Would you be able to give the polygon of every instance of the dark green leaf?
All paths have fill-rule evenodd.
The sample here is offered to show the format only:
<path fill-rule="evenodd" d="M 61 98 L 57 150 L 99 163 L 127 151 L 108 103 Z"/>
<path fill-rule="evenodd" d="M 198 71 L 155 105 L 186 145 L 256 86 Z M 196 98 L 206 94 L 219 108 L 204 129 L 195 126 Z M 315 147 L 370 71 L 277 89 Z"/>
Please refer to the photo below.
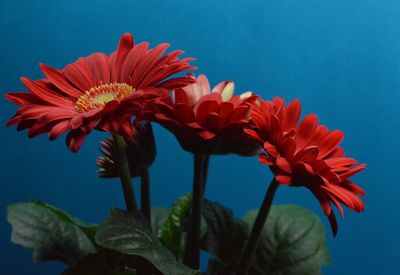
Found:
<path fill-rule="evenodd" d="M 183 224 L 187 217 L 191 206 L 192 198 L 192 194 L 187 194 L 187 195 L 180 197 L 174 204 L 165 223 L 160 229 L 158 236 L 165 247 L 166 247 L 174 254 L 177 259 L 181 259 L 182 255 L 183 231 Z"/>
<path fill-rule="evenodd" d="M 115 252 L 104 250 L 95 254 L 90 254 L 88 255 L 76 264 L 74 266 L 70 267 L 63 272 L 62 275 L 134 275 L 137 273 L 133 270 L 128 269 L 125 264 L 125 258 L 122 254 Z"/>
<path fill-rule="evenodd" d="M 159 208 L 152 208 L 151 211 L 151 217 L 152 223 L 151 221 L 153 233 L 157 236 L 158 236 L 160 231 L 162 227 L 165 223 L 170 213 L 170 210 L 165 208 L 161 208 L 157 207 Z"/>
<path fill-rule="evenodd" d="M 207 231 L 205 235 L 202 239 L 201 248 L 206 251 L 207 251 L 215 258 L 217 262 L 211 262 L 213 270 L 216 270 L 216 266 L 224 272 L 214 272 L 214 274 L 227 274 L 231 271 L 238 261 L 248 235 L 248 225 L 243 221 L 235 219 L 231 210 L 215 202 L 212 202 L 205 200 L 203 207 L 203 215 L 207 224 Z"/>
<path fill-rule="evenodd" d="M 117 251 L 123 254 L 134 255 L 142 257 L 150 262 L 161 272 L 166 275 L 176 275 L 197 274 L 197 271 L 190 269 L 176 260 L 173 254 L 167 249 L 163 247 L 157 237 L 153 235 L 141 212 L 130 213 L 122 210 L 112 209 L 110 216 L 99 228 L 96 235 L 96 240 L 98 244 L 106 248 Z"/>
<path fill-rule="evenodd" d="M 76 225 L 82 229 L 92 242 L 93 243 L 95 244 L 95 236 L 97 228 L 97 224 L 89 224 L 85 222 L 84 222 L 77 218 L 72 216 L 68 213 L 61 209 L 57 207 L 43 202 L 37 201 L 33 201 L 32 203 L 49 209 L 55 214 L 63 221 L 67 223 L 72 223 Z"/>
<path fill-rule="evenodd" d="M 321 265 L 329 263 L 330 259 L 325 240 L 325 230 L 319 218 L 310 211 L 304 208 L 293 205 L 283 205 L 279 206 L 273 206 L 270 211 L 267 221 L 264 227 L 260 241 L 253 260 L 249 274 L 290 275 L 303 275 L 320 274 Z M 259 210 L 254 210 L 247 213 L 243 218 L 251 227 Z"/>
<path fill-rule="evenodd" d="M 39 202 L 32 202 L 28 203 L 21 203 L 12 205 L 8 207 L 8 215 L 7 219 L 12 227 L 12 233 L 11 240 L 15 243 L 33 249 L 33 258 L 35 262 L 50 260 L 59 260 L 71 265 L 77 262 L 88 254 L 96 252 L 96 248 L 94 244 L 91 240 L 95 226 L 87 225 L 71 216 L 65 212 L 55 207 Z"/>

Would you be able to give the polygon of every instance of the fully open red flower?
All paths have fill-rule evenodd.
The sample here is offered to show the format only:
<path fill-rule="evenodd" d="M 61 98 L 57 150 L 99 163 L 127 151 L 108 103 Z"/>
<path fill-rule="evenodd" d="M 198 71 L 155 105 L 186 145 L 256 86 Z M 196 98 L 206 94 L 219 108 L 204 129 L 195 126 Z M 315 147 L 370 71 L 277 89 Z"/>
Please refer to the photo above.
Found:
<path fill-rule="evenodd" d="M 197 82 L 180 89 L 175 89 L 172 96 L 162 96 L 158 97 L 153 101 L 148 103 L 146 108 L 145 114 L 146 120 L 156 121 L 169 130 L 173 132 L 184 149 L 190 152 L 204 154 L 220 154 L 235 153 L 243 155 L 253 155 L 259 152 L 260 146 L 253 141 L 247 138 L 243 131 L 244 127 L 248 126 L 251 102 L 255 100 L 256 96 L 249 92 L 245 93 L 240 96 L 233 96 L 234 88 L 234 83 L 231 81 L 223 81 L 211 90 L 210 85 L 206 76 L 201 75 L 196 79 L 194 75 L 190 74 L 188 76 Z"/>
<path fill-rule="evenodd" d="M 161 44 L 150 50 L 147 42 L 134 45 L 134 40 L 132 34 L 125 34 L 121 37 L 117 51 L 109 55 L 102 53 L 95 53 L 87 57 L 82 58 L 60 70 L 55 69 L 43 64 L 40 65 L 46 79 L 34 80 L 26 78 L 21 79 L 29 92 L 8 93 L 5 98 L 20 106 L 15 116 L 9 121 L 8 125 L 18 124 L 18 130 L 29 128 L 28 136 L 33 137 L 45 133 L 49 133 L 49 138 L 53 140 L 68 131 L 67 144 L 71 151 L 76 152 L 81 146 L 85 138 L 94 128 L 123 136 L 132 136 L 132 130 L 131 117 L 141 110 L 143 100 L 155 94 L 154 90 L 159 88 L 172 89 L 184 86 L 194 81 L 186 77 L 181 77 L 165 80 L 172 75 L 185 70 L 196 68 L 188 64 L 193 58 L 179 59 L 179 55 L 184 51 L 177 50 L 163 56 L 169 44 Z"/>
<path fill-rule="evenodd" d="M 337 232 L 337 222 L 330 203 L 332 203 L 338 208 L 341 215 L 343 216 L 342 204 L 358 212 L 362 211 L 365 207 L 359 195 L 365 195 L 364 191 L 358 186 L 350 181 L 351 176 L 363 170 L 366 166 L 351 158 L 345 157 L 344 151 L 339 146 L 344 136 L 342 132 L 337 130 L 331 131 L 326 127 L 318 124 L 318 118 L 313 114 L 309 114 L 298 124 L 301 111 L 300 101 L 295 100 L 287 106 L 281 98 L 275 98 L 273 102 L 267 101 L 259 101 L 253 105 L 251 115 L 254 125 L 244 131 L 262 144 L 265 150 L 259 157 L 260 162 L 271 167 L 277 182 L 293 186 L 305 186 L 316 196 L 323 208 L 324 214 L 328 216 L 334 236 Z"/>

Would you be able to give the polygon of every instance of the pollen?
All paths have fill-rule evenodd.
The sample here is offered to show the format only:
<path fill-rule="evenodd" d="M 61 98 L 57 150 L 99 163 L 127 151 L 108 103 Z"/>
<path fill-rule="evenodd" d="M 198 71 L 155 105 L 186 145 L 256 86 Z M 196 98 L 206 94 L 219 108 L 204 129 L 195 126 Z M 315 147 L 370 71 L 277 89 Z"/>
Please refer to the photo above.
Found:
<path fill-rule="evenodd" d="M 93 87 L 89 90 L 84 92 L 84 94 L 76 101 L 75 105 L 75 109 L 80 113 L 87 112 L 94 109 L 102 108 L 108 103 L 115 100 L 121 101 L 122 100 L 134 92 L 135 90 L 133 87 L 125 83 L 106 83 L 108 84 L 103 84 Z"/>

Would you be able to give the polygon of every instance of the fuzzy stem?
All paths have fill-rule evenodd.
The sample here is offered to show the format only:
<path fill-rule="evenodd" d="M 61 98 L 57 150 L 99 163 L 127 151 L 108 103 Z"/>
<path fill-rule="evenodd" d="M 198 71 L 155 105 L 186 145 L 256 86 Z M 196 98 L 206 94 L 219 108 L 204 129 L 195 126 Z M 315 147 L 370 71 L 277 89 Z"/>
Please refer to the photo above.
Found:
<path fill-rule="evenodd" d="M 242 255 L 237 273 L 237 275 L 246 275 L 248 272 L 251 260 L 254 254 L 263 228 L 269 213 L 275 193 L 279 185 L 279 184 L 274 178 L 270 184 L 267 191 L 255 221 L 244 251 Z"/>
<path fill-rule="evenodd" d="M 203 193 L 202 189 L 204 183 L 203 180 L 203 160 L 204 156 L 200 154 L 194 154 L 194 173 L 192 203 L 192 217 L 190 229 L 188 233 L 185 250 L 184 257 L 184 264 L 194 269 L 199 269 L 200 257 L 200 237 L 201 215 L 202 209 Z"/>
<path fill-rule="evenodd" d="M 132 186 L 130 173 L 125 146 L 124 139 L 120 136 L 115 134 L 113 135 L 114 145 L 114 149 L 115 159 L 120 178 L 126 206 L 127 210 L 133 213 L 137 208 L 134 191 Z"/>
<path fill-rule="evenodd" d="M 204 198 L 206 187 L 206 183 L 208 174 L 208 170 L 210 158 L 210 155 L 205 155 L 203 156 L 202 165 L 202 182 L 203 180 L 202 189 L 202 194 Z"/>
<path fill-rule="evenodd" d="M 150 186 L 149 173 L 147 168 L 144 168 L 141 172 L 141 209 L 147 219 L 150 223 L 151 225 L 151 212 L 150 193 Z"/>

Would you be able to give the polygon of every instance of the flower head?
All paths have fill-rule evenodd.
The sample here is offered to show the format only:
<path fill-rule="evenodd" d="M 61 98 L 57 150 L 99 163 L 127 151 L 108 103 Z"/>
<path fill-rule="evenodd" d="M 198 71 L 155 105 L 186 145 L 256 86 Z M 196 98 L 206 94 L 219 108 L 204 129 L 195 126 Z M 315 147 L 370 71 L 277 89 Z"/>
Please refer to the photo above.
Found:
<path fill-rule="evenodd" d="M 154 101 L 149 101 L 145 108 L 144 115 L 145 119 L 157 122 L 175 134 L 182 147 L 186 150 L 194 153 L 209 154 L 220 154 L 235 153 L 243 155 L 253 155 L 258 153 L 260 146 L 245 136 L 243 129 L 248 125 L 249 119 L 249 113 L 251 104 L 257 97 L 249 92 L 245 93 L 240 96 L 233 96 L 234 88 L 234 83 L 231 81 L 224 81 L 220 83 L 211 90 L 210 85 L 206 76 L 200 74 L 197 80 L 193 74 L 189 74 L 190 78 L 196 81 L 196 83 L 180 88 L 174 90 L 172 96 L 169 95 L 157 97 Z"/>
<path fill-rule="evenodd" d="M 325 126 L 318 124 L 318 118 L 313 114 L 309 114 L 299 123 L 301 108 L 299 100 L 294 100 L 287 106 L 281 98 L 275 98 L 273 102 L 261 100 L 254 104 L 251 115 L 254 124 L 244 131 L 263 145 L 265 152 L 259 155 L 260 162 L 270 167 L 274 174 L 277 182 L 292 186 L 305 186 L 317 197 L 323 209 L 324 214 L 328 216 L 334 235 L 337 233 L 337 224 L 335 216 L 330 203 L 335 205 L 343 217 L 343 204 L 355 211 L 360 212 L 364 210 L 364 204 L 359 195 L 365 195 L 364 191 L 350 180 L 351 176 L 366 168 L 365 164 L 360 164 L 354 159 L 346 157 L 343 150 L 339 146 L 345 134 L 338 130 L 331 131 Z"/>
<path fill-rule="evenodd" d="M 154 161 L 156 156 L 156 149 L 154 137 L 151 125 L 150 123 L 146 123 L 142 124 L 133 124 L 133 136 L 124 138 L 130 172 L 131 177 L 140 177 L 143 169 L 147 169 Z M 104 178 L 119 177 L 118 171 L 113 154 L 114 147 L 113 138 L 108 138 L 101 143 L 100 151 L 104 155 L 97 158 L 97 165 L 101 168 L 97 171 L 99 175 Z"/>
<path fill-rule="evenodd" d="M 179 59 L 179 55 L 184 52 L 178 50 L 162 55 L 170 45 L 161 44 L 150 50 L 147 42 L 135 45 L 132 34 L 124 34 L 121 38 L 117 50 L 109 55 L 102 53 L 95 53 L 87 57 L 81 58 L 60 70 L 41 64 L 40 67 L 46 78 L 39 80 L 33 80 L 23 77 L 21 80 L 29 92 L 8 93 L 5 97 L 20 107 L 15 116 L 9 121 L 8 125 L 17 124 L 17 130 L 29 129 L 28 136 L 33 137 L 47 132 L 51 141 L 68 131 L 67 144 L 70 150 L 74 152 L 78 151 L 87 135 L 94 129 L 101 130 L 128 137 L 133 134 L 131 118 L 141 110 L 144 101 L 158 94 L 158 89 L 172 89 L 184 86 L 194 81 L 186 77 L 181 77 L 166 79 L 176 73 L 195 68 L 187 63 L 193 58 Z"/>

